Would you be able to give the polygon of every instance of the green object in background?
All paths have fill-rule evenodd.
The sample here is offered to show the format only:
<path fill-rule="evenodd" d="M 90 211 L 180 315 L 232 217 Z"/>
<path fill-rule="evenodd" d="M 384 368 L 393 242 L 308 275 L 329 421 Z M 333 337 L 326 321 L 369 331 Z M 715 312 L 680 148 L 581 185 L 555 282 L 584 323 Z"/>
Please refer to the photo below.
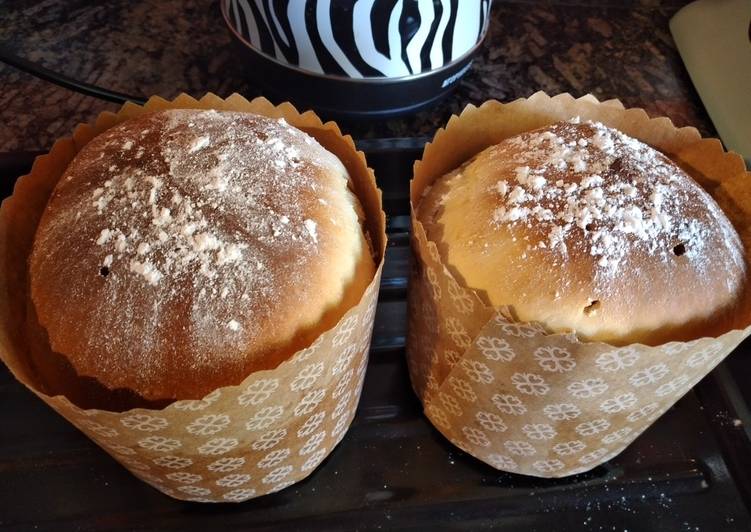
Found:
<path fill-rule="evenodd" d="M 727 149 L 738 152 L 749 162 L 751 158 L 751 0 L 698 0 L 681 9 L 670 21 L 670 29 L 680 54 L 695 86 L 713 122 Z"/>

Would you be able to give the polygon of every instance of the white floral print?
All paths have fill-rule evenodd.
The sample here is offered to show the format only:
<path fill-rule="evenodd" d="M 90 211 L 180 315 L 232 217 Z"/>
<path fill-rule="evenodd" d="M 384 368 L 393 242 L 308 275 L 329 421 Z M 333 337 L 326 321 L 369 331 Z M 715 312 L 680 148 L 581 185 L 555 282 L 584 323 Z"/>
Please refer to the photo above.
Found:
<path fill-rule="evenodd" d="M 563 468 L 564 464 L 561 460 L 557 459 L 550 459 L 544 460 L 535 461 L 532 465 L 533 468 L 542 473 L 551 473 L 559 470 Z"/>
<path fill-rule="evenodd" d="M 301 471 L 307 471 L 317 466 L 323 459 L 326 456 L 327 450 L 326 448 L 321 448 L 315 452 L 305 461 L 301 467 Z"/>
<path fill-rule="evenodd" d="M 444 349 L 443 355 L 448 366 L 452 366 L 456 364 L 461 358 L 458 352 L 448 349 Z"/>
<path fill-rule="evenodd" d="M 211 494 L 211 490 L 206 488 L 190 485 L 182 486 L 176 488 L 180 491 L 186 493 L 190 495 L 199 496 L 206 496 Z"/>
<path fill-rule="evenodd" d="M 181 469 L 189 466 L 193 464 L 193 460 L 189 458 L 170 455 L 166 455 L 164 456 L 160 456 L 154 459 L 153 463 L 160 466 L 165 467 L 172 469 Z"/>
<path fill-rule="evenodd" d="M 626 347 L 603 353 L 598 356 L 595 361 L 599 369 L 604 372 L 615 372 L 632 366 L 639 360 L 639 354 L 634 348 Z"/>
<path fill-rule="evenodd" d="M 591 452 L 584 455 L 579 458 L 579 462 L 583 464 L 588 464 L 598 460 L 602 458 L 607 455 L 608 451 L 606 448 L 599 448 Z"/>
<path fill-rule="evenodd" d="M 279 483 L 269 488 L 268 493 L 274 493 L 282 490 L 294 484 L 296 482 L 288 480 Z"/>
<path fill-rule="evenodd" d="M 188 472 L 175 472 L 166 474 L 166 478 L 178 482 L 185 484 L 193 484 L 202 480 L 202 476 Z"/>
<path fill-rule="evenodd" d="M 549 386 L 541 376 L 530 373 L 514 373 L 512 376 L 511 381 L 518 391 L 524 394 L 539 396 L 544 396 L 549 392 L 550 388 Z"/>
<path fill-rule="evenodd" d="M 584 379 L 586 380 L 572 382 L 567 388 L 570 394 L 575 397 L 581 399 L 591 398 L 601 394 L 608 390 L 608 386 L 603 379 L 597 378 Z"/>
<path fill-rule="evenodd" d="M 602 443 L 608 445 L 619 441 L 632 432 L 634 430 L 630 427 L 624 427 L 605 436 L 601 439 Z"/>
<path fill-rule="evenodd" d="M 631 413 L 627 417 L 628 422 L 634 422 L 651 415 L 656 412 L 659 408 L 658 403 L 654 402 L 644 406 L 637 410 Z"/>
<path fill-rule="evenodd" d="M 290 386 L 291 390 L 294 391 L 303 390 L 311 387 L 324 371 L 324 366 L 322 362 L 311 364 L 303 368 L 297 376 L 292 382 Z"/>
<path fill-rule="evenodd" d="M 469 347 L 471 343 L 471 339 L 464 328 L 462 324 L 458 319 L 451 317 L 446 319 L 445 327 L 446 331 L 449 335 L 456 346 L 462 349 L 465 349 Z"/>
<path fill-rule="evenodd" d="M 257 463 L 257 467 L 264 469 L 270 468 L 276 466 L 286 459 L 290 454 L 291 452 L 289 448 L 285 448 L 272 451 L 266 455 Z"/>
<path fill-rule="evenodd" d="M 488 462 L 494 467 L 498 469 L 507 470 L 513 470 L 518 469 L 518 464 L 511 458 L 505 455 L 494 453 L 490 453 L 487 458 Z"/>
<path fill-rule="evenodd" d="M 439 393 L 439 398 L 444 408 L 451 414 L 458 417 L 462 415 L 462 410 L 458 402 L 454 397 L 443 392 Z"/>
<path fill-rule="evenodd" d="M 168 422 L 164 417 L 152 416 L 145 414 L 134 414 L 122 419 L 121 422 L 127 428 L 140 431 L 149 432 L 162 430 L 168 426 Z"/>
<path fill-rule="evenodd" d="M 610 422 L 605 419 L 594 419 L 596 420 L 587 421 L 580 424 L 575 427 L 575 431 L 581 436 L 591 436 L 597 434 L 606 430 L 610 428 Z"/>
<path fill-rule="evenodd" d="M 612 414 L 620 412 L 632 407 L 637 403 L 637 398 L 633 393 L 629 392 L 629 393 L 622 394 L 604 401 L 600 405 L 600 409 L 604 412 Z"/>
<path fill-rule="evenodd" d="M 502 318 L 497 318 L 496 320 L 501 326 L 503 333 L 512 336 L 530 338 L 544 333 L 544 329 L 535 324 L 526 325 L 509 322 Z"/>
<path fill-rule="evenodd" d="M 349 345 L 340 353 L 332 368 L 332 374 L 337 375 L 347 368 L 356 353 L 357 348 L 353 345 Z"/>
<path fill-rule="evenodd" d="M 304 445 L 300 448 L 299 452 L 300 456 L 308 454 L 312 452 L 322 443 L 326 436 L 326 431 L 321 431 L 309 437 L 306 441 Z"/>
<path fill-rule="evenodd" d="M 448 284 L 448 292 L 457 310 L 463 314 L 470 314 L 474 307 L 474 303 L 470 295 L 466 291 L 462 289 L 454 279 L 449 279 Z"/>
<path fill-rule="evenodd" d="M 312 412 L 324 398 L 326 394 L 326 390 L 322 388 L 321 389 L 310 391 L 304 396 L 299 404 L 295 407 L 294 412 L 295 416 L 300 416 L 308 414 Z"/>
<path fill-rule="evenodd" d="M 276 468 L 269 473 L 262 479 L 262 483 L 267 484 L 273 484 L 277 483 L 281 481 L 292 472 L 294 466 L 290 465 L 287 465 Z"/>
<path fill-rule="evenodd" d="M 238 401 L 241 406 L 257 405 L 263 402 L 269 398 L 279 386 L 279 379 L 259 379 L 248 386 L 242 394 L 238 397 Z"/>
<path fill-rule="evenodd" d="M 544 370 L 550 372 L 556 372 L 561 373 L 570 371 L 577 365 L 571 353 L 564 349 L 557 347 L 540 347 L 534 351 L 534 357 L 540 367 Z"/>
<path fill-rule="evenodd" d="M 529 439 L 536 440 L 545 440 L 554 438 L 557 433 L 550 424 L 526 424 L 522 426 L 522 431 Z"/>
<path fill-rule="evenodd" d="M 344 320 L 340 325 L 331 343 L 338 348 L 348 342 L 357 324 L 358 316 L 351 315 Z"/>
<path fill-rule="evenodd" d="M 351 420 L 351 416 L 340 416 L 337 420 L 335 425 L 331 432 L 331 436 L 334 438 L 337 438 L 336 442 L 340 441 L 344 434 Z"/>
<path fill-rule="evenodd" d="M 580 416 L 581 412 L 577 406 L 571 403 L 563 403 L 559 404 L 551 404 L 547 405 L 542 409 L 545 415 L 552 420 L 557 421 L 571 420 Z"/>
<path fill-rule="evenodd" d="M 687 375 L 683 374 L 665 383 L 660 386 L 655 390 L 655 394 L 659 397 L 663 397 L 672 394 L 676 394 L 680 389 L 690 381 Z"/>
<path fill-rule="evenodd" d="M 662 350 L 665 354 L 669 356 L 673 356 L 684 352 L 688 350 L 693 348 L 700 340 L 694 340 L 687 342 L 673 342 L 666 344 L 662 346 Z"/>
<path fill-rule="evenodd" d="M 222 430 L 228 426 L 230 422 L 229 416 L 224 414 L 209 414 L 193 420 L 186 428 L 189 433 L 203 436 L 212 435 Z"/>
<path fill-rule="evenodd" d="M 580 452 L 586 448 L 585 444 L 579 440 L 570 441 L 558 443 L 553 446 L 553 451 L 561 456 L 568 456 Z"/>
<path fill-rule="evenodd" d="M 240 502 L 252 497 L 256 494 L 256 490 L 251 488 L 239 488 L 226 493 L 222 497 L 226 500 L 234 502 Z"/>
<path fill-rule="evenodd" d="M 481 336 L 476 340 L 476 344 L 481 353 L 489 360 L 496 361 L 509 362 L 515 358 L 516 354 L 506 340 L 502 338 Z"/>
<path fill-rule="evenodd" d="M 666 364 L 660 363 L 638 371 L 630 376 L 629 381 L 634 387 L 640 387 L 656 383 L 663 379 L 670 372 Z"/>
<path fill-rule="evenodd" d="M 287 429 L 273 429 L 258 437 L 251 445 L 252 450 L 268 450 L 278 445 L 287 434 Z"/>
<path fill-rule="evenodd" d="M 469 402 L 476 402 L 477 397 L 474 391 L 469 383 L 465 380 L 459 378 L 453 377 L 449 377 L 449 383 L 456 396 Z"/>
<path fill-rule="evenodd" d="M 233 438 L 214 438 L 198 447 L 198 452 L 203 455 L 221 455 L 235 448 L 239 443 L 237 439 Z"/>
<path fill-rule="evenodd" d="M 686 361 L 686 365 L 691 368 L 695 368 L 708 363 L 714 361 L 718 355 L 723 351 L 723 344 L 719 343 L 712 343 L 701 349 L 693 353 Z"/>
<path fill-rule="evenodd" d="M 425 411 L 427 416 L 439 427 L 446 429 L 450 429 L 451 425 L 445 412 L 439 407 L 432 403 L 426 405 Z"/>
<path fill-rule="evenodd" d="M 297 433 L 298 437 L 304 437 L 310 435 L 322 422 L 325 418 L 326 414 L 325 412 L 317 412 L 309 417 L 302 425 L 299 429 Z"/>
<path fill-rule="evenodd" d="M 523 441 L 519 441 L 509 440 L 504 443 L 504 447 L 512 454 L 520 456 L 531 456 L 536 454 L 536 449 L 529 442 Z"/>
<path fill-rule="evenodd" d="M 472 381 L 483 384 L 489 384 L 495 379 L 489 367 L 481 362 L 465 359 L 461 361 L 461 365 L 466 374 Z"/>
<path fill-rule="evenodd" d="M 337 398 L 347 390 L 348 386 L 352 379 L 352 369 L 344 373 L 337 383 L 331 397 Z"/>
<path fill-rule="evenodd" d="M 331 415 L 331 419 L 335 419 L 347 411 L 347 407 L 349 406 L 349 401 L 352 395 L 352 391 L 348 391 L 344 396 L 340 398 Z"/>
<path fill-rule="evenodd" d="M 138 441 L 139 446 L 145 449 L 158 452 L 171 452 L 178 448 L 182 445 L 180 441 L 175 439 L 158 436 L 151 436 Z"/>
<path fill-rule="evenodd" d="M 266 428 L 281 418 L 284 411 L 283 407 L 280 405 L 272 406 L 266 407 L 257 412 L 246 424 L 246 429 L 252 431 L 261 430 Z"/>
<path fill-rule="evenodd" d="M 516 396 L 508 394 L 495 394 L 492 398 L 493 404 L 503 413 L 514 415 L 524 415 L 528 410 L 521 400 Z"/>
<path fill-rule="evenodd" d="M 208 471 L 224 473 L 233 471 L 245 464 L 245 458 L 241 457 L 224 457 L 219 459 L 218 459 L 207 466 Z"/>
<path fill-rule="evenodd" d="M 467 440 L 473 444 L 479 446 L 486 447 L 490 445 L 490 441 L 485 433 L 481 430 L 471 427 L 463 426 L 462 431 Z"/>
<path fill-rule="evenodd" d="M 507 430 L 507 426 L 503 421 L 501 417 L 493 413 L 480 411 L 475 415 L 476 419 L 484 429 L 496 432 L 502 432 Z"/>

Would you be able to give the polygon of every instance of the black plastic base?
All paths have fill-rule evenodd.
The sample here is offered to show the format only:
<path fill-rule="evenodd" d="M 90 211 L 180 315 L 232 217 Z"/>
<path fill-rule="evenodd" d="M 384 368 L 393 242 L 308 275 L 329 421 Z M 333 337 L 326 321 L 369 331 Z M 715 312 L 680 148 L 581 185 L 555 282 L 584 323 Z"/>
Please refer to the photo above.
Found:
<path fill-rule="evenodd" d="M 240 41 L 236 41 L 238 54 L 247 64 L 246 73 L 253 82 L 264 89 L 264 93 L 278 100 L 288 100 L 303 109 L 311 108 L 324 115 L 335 119 L 346 118 L 371 119 L 391 118 L 415 113 L 435 103 L 452 92 L 465 72 L 470 68 L 474 50 L 462 58 L 440 69 L 423 74 L 400 78 L 374 78 L 354 79 L 310 74 L 298 69 L 285 66 L 255 51 Z"/>

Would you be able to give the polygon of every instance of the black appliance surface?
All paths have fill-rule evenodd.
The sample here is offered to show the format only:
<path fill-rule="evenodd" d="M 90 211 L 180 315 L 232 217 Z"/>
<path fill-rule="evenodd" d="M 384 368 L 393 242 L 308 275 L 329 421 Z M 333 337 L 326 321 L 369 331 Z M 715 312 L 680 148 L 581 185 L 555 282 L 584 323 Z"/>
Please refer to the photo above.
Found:
<path fill-rule="evenodd" d="M 546 480 L 499 472 L 456 449 L 431 427 L 410 387 L 404 356 L 409 238 L 408 182 L 413 162 L 420 155 L 425 139 L 386 139 L 360 142 L 383 190 L 390 239 L 363 396 L 355 420 L 344 440 L 309 478 L 281 492 L 239 504 L 201 504 L 176 501 L 141 482 L 13 379 L 5 367 L 0 367 L 0 530 L 229 530 L 233 529 L 286 530 L 493 530 L 751 531 L 751 382 L 751 342 L 743 343 L 732 355 L 615 459 L 593 471 L 564 479 Z M 9 195 L 16 177 L 28 170 L 34 153 L 0 154 L 0 194 Z"/>

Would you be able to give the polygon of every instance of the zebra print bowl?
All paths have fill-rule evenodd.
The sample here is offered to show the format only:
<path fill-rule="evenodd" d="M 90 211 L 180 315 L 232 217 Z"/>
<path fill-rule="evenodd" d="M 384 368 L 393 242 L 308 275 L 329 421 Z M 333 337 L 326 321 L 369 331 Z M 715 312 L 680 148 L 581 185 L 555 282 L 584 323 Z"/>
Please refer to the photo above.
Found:
<path fill-rule="evenodd" d="M 474 53 L 481 44 L 487 29 L 491 0 L 221 0 L 221 8 L 225 21 L 244 51 L 249 73 L 257 83 L 276 96 L 336 117 L 387 117 L 415 112 L 446 96 L 470 67 Z"/>

